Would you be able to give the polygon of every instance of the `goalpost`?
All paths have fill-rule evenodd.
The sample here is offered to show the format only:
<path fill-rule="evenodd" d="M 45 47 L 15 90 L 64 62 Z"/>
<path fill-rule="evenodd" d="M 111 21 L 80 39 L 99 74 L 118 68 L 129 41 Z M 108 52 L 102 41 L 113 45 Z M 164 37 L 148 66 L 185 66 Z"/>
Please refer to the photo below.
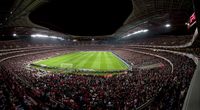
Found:
<path fill-rule="evenodd" d="M 64 68 L 73 68 L 73 64 L 67 63 L 63 63 L 59 65 L 61 66 L 59 67 Z"/>

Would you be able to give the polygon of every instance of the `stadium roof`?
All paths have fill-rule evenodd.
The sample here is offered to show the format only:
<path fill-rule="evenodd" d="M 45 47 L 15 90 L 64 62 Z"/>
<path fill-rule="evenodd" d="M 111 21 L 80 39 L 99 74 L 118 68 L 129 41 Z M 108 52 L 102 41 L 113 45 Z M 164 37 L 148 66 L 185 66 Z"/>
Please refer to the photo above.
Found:
<path fill-rule="evenodd" d="M 133 0 L 133 9 L 132 13 L 129 17 L 124 23 L 124 26 L 119 29 L 114 35 L 117 36 L 123 36 L 127 34 L 128 33 L 143 29 L 148 29 L 152 30 L 152 32 L 156 33 L 160 33 L 173 32 L 173 34 L 179 33 L 186 32 L 187 26 L 184 24 L 186 23 L 193 12 L 193 7 L 192 0 Z M 170 29 L 166 29 L 165 25 L 170 23 L 171 27 Z"/>
<path fill-rule="evenodd" d="M 188 15 L 189 17 L 193 11 L 193 7 L 192 0 L 133 0 L 133 11 L 131 15 L 127 21 L 126 20 L 125 24 L 135 21 L 137 21 L 143 19 L 148 18 L 153 15 L 157 15 L 161 17 L 161 18 L 165 18 L 168 17 L 166 22 L 169 22 L 170 20 L 177 21 L 182 20 L 186 20 L 188 19 Z M 155 21 L 158 22 L 160 21 Z"/>
<path fill-rule="evenodd" d="M 11 8 L 14 2 L 14 0 L 0 0 L 0 25 L 4 25 L 2 23 L 6 21 L 6 18 L 10 13 Z"/>
<path fill-rule="evenodd" d="M 82 35 L 89 36 L 96 36 L 111 35 L 115 37 L 123 36 L 131 32 L 137 31 L 143 29 L 150 29 L 156 32 L 163 33 L 167 31 L 162 27 L 166 24 L 171 24 L 172 26 L 169 31 L 169 32 L 179 30 L 185 29 L 184 25 L 187 21 L 189 17 L 193 12 L 192 0 L 118 0 L 120 1 L 112 0 L 97 0 L 93 1 L 85 0 L 87 1 L 77 0 L 1 0 L 0 2 L 1 6 L 0 13 L 1 14 L 0 21 L 5 27 L 25 27 L 44 28 L 44 27 L 70 34 L 82 36 Z M 31 19 L 34 23 L 29 20 L 29 14 Z M 47 5 L 41 5 L 46 4 Z"/>

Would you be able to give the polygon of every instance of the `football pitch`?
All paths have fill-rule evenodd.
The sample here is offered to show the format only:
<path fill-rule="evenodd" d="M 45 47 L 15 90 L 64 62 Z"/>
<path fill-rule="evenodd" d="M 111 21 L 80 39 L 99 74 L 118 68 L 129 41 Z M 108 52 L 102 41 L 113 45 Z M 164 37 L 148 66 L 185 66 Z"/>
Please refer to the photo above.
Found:
<path fill-rule="evenodd" d="M 74 52 L 63 55 L 50 58 L 43 60 L 38 61 L 33 63 L 33 64 L 42 66 L 53 67 L 63 69 L 76 69 L 83 70 L 100 71 L 113 71 L 126 70 L 128 69 L 128 65 L 119 58 L 114 54 L 112 52 L 106 51 L 82 51 L 78 52 Z"/>

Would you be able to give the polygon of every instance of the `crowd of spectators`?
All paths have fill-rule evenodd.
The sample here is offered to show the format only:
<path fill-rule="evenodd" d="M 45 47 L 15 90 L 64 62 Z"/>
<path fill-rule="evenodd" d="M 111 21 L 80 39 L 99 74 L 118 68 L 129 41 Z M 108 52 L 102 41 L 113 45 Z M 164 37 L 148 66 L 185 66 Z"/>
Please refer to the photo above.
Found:
<path fill-rule="evenodd" d="M 192 59 L 185 56 L 183 56 L 171 53 L 165 52 L 154 51 L 146 49 L 142 49 L 134 48 L 134 50 L 142 51 L 145 52 L 159 55 L 164 57 L 168 59 L 173 63 L 174 67 L 173 76 L 167 80 L 164 81 L 168 81 L 167 85 L 163 87 L 162 91 L 160 92 L 157 98 L 158 101 L 157 102 L 159 106 L 159 108 L 170 109 L 181 109 L 183 105 L 184 100 L 192 78 L 196 65 Z"/>
<path fill-rule="evenodd" d="M 56 109 L 77 110 L 81 109 L 96 110 L 111 110 L 122 109 L 126 110 L 135 109 L 150 101 L 153 102 L 145 108 L 148 109 L 171 109 L 180 110 L 182 106 L 190 82 L 195 69 L 195 65 L 193 61 L 186 57 L 165 52 L 157 52 L 146 50 L 141 50 L 149 53 L 158 54 L 167 58 L 174 64 L 174 72 L 171 74 L 171 67 L 167 62 L 156 57 L 149 56 L 123 50 L 113 50 L 125 59 L 127 58 L 130 62 L 134 62 L 136 64 L 143 64 L 146 62 L 156 63 L 154 62 L 161 62 L 165 65 L 161 68 L 157 68 L 145 70 L 135 69 L 122 74 L 115 75 L 110 77 L 87 75 L 80 75 L 72 74 L 68 75 L 59 73 L 50 72 L 46 75 L 39 77 L 36 75 L 41 71 L 36 69 L 27 69 L 27 64 L 38 59 L 46 58 L 58 54 L 62 54 L 66 52 L 66 50 L 58 50 L 57 48 L 51 49 L 46 48 L 37 50 L 38 54 L 30 55 L 26 55 L 6 60 L 0 63 L 0 98 L 1 103 L 0 109 L 45 109 Z M 36 50 L 32 49 L 21 52 L 9 54 L 0 58 L 11 56 L 18 54 L 35 52 Z"/>
<path fill-rule="evenodd" d="M 115 50 L 114 52 L 124 59 L 126 59 L 126 62 L 128 62 L 132 64 L 134 68 L 135 66 L 136 68 L 148 65 L 161 64 L 166 65 L 169 63 L 165 61 L 160 59 L 161 58 L 156 58 L 149 55 L 147 55 L 139 53 L 128 51 L 125 52 L 120 50 Z M 169 70 L 168 68 L 167 70 Z"/>
<path fill-rule="evenodd" d="M 10 49 L 14 50 L 15 49 L 30 48 L 47 46 L 63 46 L 68 45 L 62 42 L 61 42 L 57 43 L 59 42 L 54 42 L 50 40 L 44 39 L 38 39 L 36 43 L 36 40 L 34 43 L 32 40 L 28 41 L 28 39 L 23 39 L 25 40 L 14 40 L 4 41 L 0 41 L 0 51 L 2 50 L 6 50 Z"/>
<path fill-rule="evenodd" d="M 127 45 L 127 44 L 134 45 L 146 45 L 161 46 L 172 46 L 183 45 L 191 41 L 191 40 L 193 36 L 191 35 L 177 36 L 173 36 L 165 35 L 163 36 L 151 37 L 143 39 L 139 39 L 139 38 L 134 39 L 134 38 L 128 41 L 126 40 L 123 41 L 122 39 L 121 43 Z"/>

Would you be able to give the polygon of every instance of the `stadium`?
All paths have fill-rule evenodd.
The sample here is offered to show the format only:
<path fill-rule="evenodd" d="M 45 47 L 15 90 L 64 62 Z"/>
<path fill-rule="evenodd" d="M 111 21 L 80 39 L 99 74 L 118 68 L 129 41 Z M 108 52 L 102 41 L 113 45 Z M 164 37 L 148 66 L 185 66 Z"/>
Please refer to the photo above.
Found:
<path fill-rule="evenodd" d="M 200 110 L 200 38 L 199 34 L 200 22 L 200 0 L 99 0 L 1 0 L 0 3 L 0 110 Z"/>

